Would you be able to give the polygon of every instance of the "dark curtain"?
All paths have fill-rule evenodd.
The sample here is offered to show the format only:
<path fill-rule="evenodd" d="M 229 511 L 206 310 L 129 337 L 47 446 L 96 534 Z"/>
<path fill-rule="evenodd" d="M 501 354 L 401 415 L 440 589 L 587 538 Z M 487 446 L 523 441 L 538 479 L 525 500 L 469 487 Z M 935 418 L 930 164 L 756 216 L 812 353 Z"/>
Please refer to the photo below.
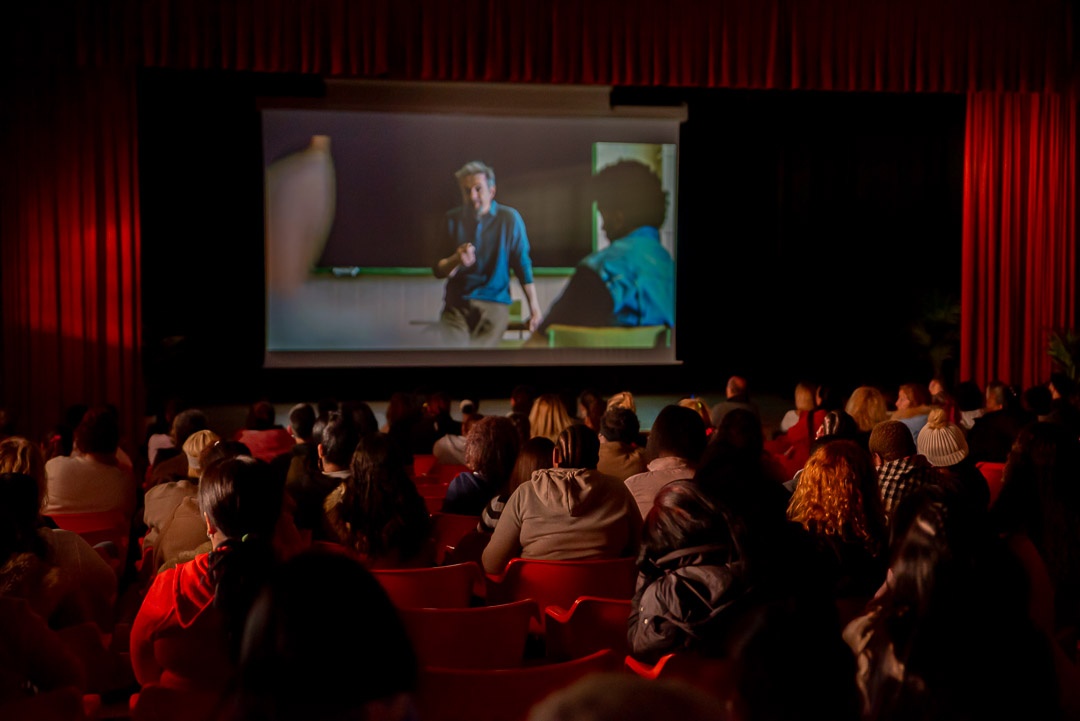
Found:
<path fill-rule="evenodd" d="M 1045 327 L 1071 321 L 1075 303 L 1072 204 L 1074 129 L 1072 96 L 1065 96 L 1072 62 L 1070 4 L 1064 0 L 912 0 L 726 0 L 459 0 L 60 0 L 12 5 L 0 26 L 0 66 L 5 93 L 2 222 L 3 404 L 14 409 L 25 432 L 38 432 L 69 403 L 108 399 L 140 418 L 139 230 L 134 70 L 141 67 L 311 73 L 342 77 L 786 89 L 979 92 L 969 105 L 974 132 L 967 158 L 963 369 L 978 382 L 1003 373 L 1025 383 L 1041 378 Z M 1046 258 L 1061 259 L 1061 276 L 1038 292 L 998 270 L 1003 259 L 1024 280 L 1042 272 Z M 1003 306 L 1019 319 L 1000 324 Z M 1064 198 L 1069 218 L 1054 215 Z"/>

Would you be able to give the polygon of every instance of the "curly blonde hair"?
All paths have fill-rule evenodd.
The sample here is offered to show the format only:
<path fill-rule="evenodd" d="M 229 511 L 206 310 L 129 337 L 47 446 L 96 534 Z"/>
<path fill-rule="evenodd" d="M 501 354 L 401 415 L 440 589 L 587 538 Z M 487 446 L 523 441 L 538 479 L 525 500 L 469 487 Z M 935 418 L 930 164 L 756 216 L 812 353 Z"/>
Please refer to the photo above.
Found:
<path fill-rule="evenodd" d="M 865 432 L 871 431 L 875 425 L 890 418 L 887 401 L 883 392 L 878 388 L 871 386 L 860 386 L 851 393 L 845 406 L 845 410 L 856 422 L 860 431 Z"/>
<path fill-rule="evenodd" d="M 876 555 L 882 550 L 885 536 L 883 512 L 878 494 L 876 473 L 871 456 L 855 442 L 848 440 L 834 440 L 821 445 L 813 451 L 803 469 L 787 510 L 788 519 L 798 523 L 813 534 L 838 537 L 845 541 L 862 543 L 869 552 Z"/>

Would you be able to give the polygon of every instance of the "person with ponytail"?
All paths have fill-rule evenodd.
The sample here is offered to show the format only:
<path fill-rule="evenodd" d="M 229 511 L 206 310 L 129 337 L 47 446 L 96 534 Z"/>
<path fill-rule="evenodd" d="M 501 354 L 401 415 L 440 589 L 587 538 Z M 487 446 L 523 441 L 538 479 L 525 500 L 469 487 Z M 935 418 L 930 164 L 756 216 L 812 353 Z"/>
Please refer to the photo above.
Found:
<path fill-rule="evenodd" d="M 198 499 L 212 550 L 158 574 L 144 598 L 132 626 L 130 642 L 132 664 L 140 686 L 155 683 L 180 689 L 195 688 L 212 693 L 223 692 L 233 675 L 243 629 L 251 604 L 280 558 L 273 541 L 281 515 L 284 492 L 283 480 L 273 473 L 268 463 L 246 456 L 225 457 L 208 465 L 199 484 Z"/>

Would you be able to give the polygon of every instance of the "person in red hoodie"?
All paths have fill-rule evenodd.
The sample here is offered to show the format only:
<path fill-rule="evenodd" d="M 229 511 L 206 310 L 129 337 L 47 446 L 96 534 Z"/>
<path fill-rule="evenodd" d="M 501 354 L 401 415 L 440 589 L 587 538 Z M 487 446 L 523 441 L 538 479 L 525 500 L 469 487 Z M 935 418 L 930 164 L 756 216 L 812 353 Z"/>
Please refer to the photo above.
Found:
<path fill-rule="evenodd" d="M 185 690 L 196 689 L 212 694 L 222 694 L 233 675 L 245 618 L 256 594 L 275 566 L 278 558 L 273 542 L 283 503 L 283 480 L 273 473 L 268 464 L 246 455 L 217 460 L 206 468 L 199 486 L 199 502 L 214 550 L 158 574 L 149 589 L 132 624 L 130 643 L 132 665 L 139 685 L 156 684 Z"/>

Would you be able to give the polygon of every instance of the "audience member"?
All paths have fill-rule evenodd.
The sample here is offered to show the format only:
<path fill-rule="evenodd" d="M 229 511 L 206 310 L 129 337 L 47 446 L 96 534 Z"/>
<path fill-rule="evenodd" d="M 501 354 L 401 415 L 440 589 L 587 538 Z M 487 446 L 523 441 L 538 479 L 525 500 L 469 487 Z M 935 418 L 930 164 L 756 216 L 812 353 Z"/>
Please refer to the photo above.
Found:
<path fill-rule="evenodd" d="M 976 513 L 940 487 L 929 483 L 914 490 L 901 501 L 896 514 L 889 581 L 866 614 L 851 621 L 843 635 L 858 657 L 858 682 L 863 700 L 863 718 L 886 721 L 941 721 L 956 719 L 1002 720 L 1020 718 L 1061 719 L 1058 689 L 1050 646 L 1028 618 L 1023 573 Z"/>
<path fill-rule="evenodd" d="M 292 447 L 280 454 L 270 462 L 273 468 L 286 479 L 287 488 L 301 481 L 301 476 L 318 472 L 317 440 L 313 433 L 317 419 L 317 412 L 310 403 L 298 403 L 291 408 L 288 415 L 289 423 L 287 430 L 294 442 Z"/>
<path fill-rule="evenodd" d="M 487 505 L 495 498 L 507 492 L 507 487 L 520 447 L 520 439 L 512 421 L 505 417 L 491 416 L 479 420 L 471 429 L 466 441 L 466 465 L 470 469 L 451 479 L 441 509 L 445 513 L 480 516 Z"/>
<path fill-rule="evenodd" d="M 682 721 L 717 721 L 730 718 L 724 700 L 718 697 L 722 689 L 702 689 L 683 680 L 647 679 L 634 674 L 607 672 L 592 674 L 550 694 L 531 709 L 527 721 L 654 721 L 659 718 L 673 718 Z"/>
<path fill-rule="evenodd" d="M 183 443 L 195 432 L 210 429 L 207 415 L 200 409 L 193 408 L 178 412 L 174 418 L 170 432 L 172 448 L 159 450 L 156 461 L 151 468 L 149 478 L 143 488 L 148 489 L 159 482 L 188 479 L 188 462 L 182 451 Z"/>
<path fill-rule="evenodd" d="M 878 489 L 887 523 L 891 517 L 897 505 L 903 497 L 925 483 L 934 480 L 933 468 L 925 458 L 918 454 L 916 443 L 908 426 L 898 420 L 888 420 L 874 427 L 869 442 L 869 450 L 872 455 L 877 472 Z"/>
<path fill-rule="evenodd" d="M 709 426 L 714 427 L 719 426 L 725 414 L 735 408 L 742 408 L 750 411 L 760 419 L 760 412 L 756 404 L 750 398 L 748 382 L 744 376 L 734 375 L 728 378 L 725 389 L 725 399 L 713 405 L 710 413 Z"/>
<path fill-rule="evenodd" d="M 426 505 L 406 471 L 387 435 L 377 432 L 361 437 L 351 460 L 351 472 L 326 499 L 327 522 L 337 541 L 353 552 L 370 568 L 387 568 L 431 565 L 433 561 L 432 549 L 429 544 L 430 520 Z"/>
<path fill-rule="evenodd" d="M 797 384 L 795 392 L 795 418 L 791 418 L 792 410 L 787 413 L 781 423 L 782 432 L 764 445 L 777 459 L 783 459 L 784 470 L 783 481 L 793 476 L 795 471 L 804 465 L 809 455 L 811 445 L 824 419 L 826 410 L 817 406 L 819 385 L 804 381 Z"/>
<path fill-rule="evenodd" d="M 909 429 L 914 439 L 917 440 L 920 431 L 925 424 L 930 409 L 931 397 L 929 390 L 924 384 L 911 382 L 900 385 L 898 391 L 895 406 L 895 410 L 891 415 L 891 419 L 903 422 Z"/>
<path fill-rule="evenodd" d="M 214 551 L 157 574 L 132 623 L 130 643 L 132 665 L 139 685 L 155 683 L 181 689 L 195 688 L 209 692 L 224 692 L 233 676 L 244 626 L 251 604 L 276 563 L 273 538 L 282 511 L 283 489 L 266 463 L 245 455 L 216 461 L 207 467 L 199 484 L 199 501 Z"/>
<path fill-rule="evenodd" d="M 427 395 L 422 405 L 422 412 L 413 424 L 410 431 L 411 443 L 411 455 L 428 455 L 432 453 L 435 442 L 440 438 L 448 433 L 458 435 L 462 434 L 462 424 L 451 416 L 451 397 L 444 391 L 434 391 Z"/>
<path fill-rule="evenodd" d="M 489 573 L 501 573 L 512 558 L 580 559 L 625 557 L 636 553 L 642 519 L 625 484 L 595 470 L 600 447 L 597 436 L 583 424 L 572 424 L 560 434 L 553 453 L 553 468 L 536 471 L 529 482 L 518 487 L 510 496 L 483 555 L 483 567 Z"/>
<path fill-rule="evenodd" d="M 1013 443 L 1023 426 L 1032 421 L 1033 417 L 1022 410 L 1008 385 L 1000 381 L 993 381 L 986 386 L 984 414 L 976 420 L 967 435 L 970 454 L 976 463 L 982 461 L 1005 462 Z"/>
<path fill-rule="evenodd" d="M 532 404 L 529 416 L 529 425 L 531 437 L 542 436 L 555 442 L 563 430 L 572 425 L 575 421 L 568 413 L 565 404 L 560 396 L 554 393 L 545 393 L 537 397 Z"/>
<path fill-rule="evenodd" d="M 96 623 L 104 632 L 111 632 L 113 624 L 113 609 L 117 599 L 118 578 L 115 572 L 99 553 L 81 536 L 66 530 L 43 528 L 40 523 L 40 483 L 35 477 L 19 472 L 5 472 L 0 475 L 0 495 L 4 500 L 0 505 L 0 597 L 22 598 L 28 602 L 33 610 L 53 628 L 62 628 L 90 621 Z M 4 440 L 5 447 L 11 446 L 17 437 Z"/>
<path fill-rule="evenodd" d="M 695 395 L 681 398 L 676 405 L 687 407 L 700 415 L 705 426 L 706 430 L 706 435 L 710 434 L 713 430 L 711 410 L 705 400 Z"/>
<path fill-rule="evenodd" d="M 466 465 L 465 454 L 466 439 L 472 426 L 484 416 L 479 412 L 477 402 L 470 400 L 462 400 L 460 406 L 462 417 L 461 434 L 455 434 L 447 433 L 437 440 L 433 446 L 432 452 L 438 463 L 449 465 Z"/>
<path fill-rule="evenodd" d="M 1080 436 L 1080 406 L 1077 396 L 1076 383 L 1063 372 L 1053 372 L 1046 387 L 1051 392 L 1050 410 L 1046 420 L 1064 425 L 1075 435 Z"/>
<path fill-rule="evenodd" d="M 873 595 L 885 579 L 887 534 L 884 514 L 877 488 L 877 477 L 871 455 L 855 441 L 839 438 L 817 446 L 810 456 L 800 476 L 787 510 L 787 518 L 807 529 L 816 546 L 822 572 L 827 575 L 826 585 L 837 602 L 856 603 L 860 609 Z"/>
<path fill-rule="evenodd" d="M 600 444 L 597 470 L 622 481 L 631 476 L 647 471 L 647 459 L 645 450 L 637 445 L 640 432 L 640 424 L 636 413 L 626 408 L 615 407 L 607 409 L 602 417 L 599 434 Z"/>
<path fill-rule="evenodd" d="M 989 507 L 990 493 L 986 479 L 971 459 L 964 432 L 958 425 L 947 420 L 947 409 L 935 407 L 928 413 L 928 420 L 919 435 L 917 442 L 917 450 L 937 471 L 938 482 L 944 479 L 955 485 L 957 491 L 965 501 L 984 511 Z"/>
<path fill-rule="evenodd" d="M 160 571 L 194 559 L 197 555 L 208 553 L 214 548 L 206 532 L 206 521 L 200 507 L 197 483 L 193 488 L 195 494 L 184 496 L 166 521 L 161 524 L 152 559 L 154 569 Z M 204 469 L 223 459 L 250 455 L 249 449 L 238 441 L 224 440 L 204 448 L 199 458 L 199 468 Z"/>
<path fill-rule="evenodd" d="M 592 388 L 588 388 L 581 391 L 577 397 L 577 419 L 595 432 L 600 433 L 600 422 L 606 407 L 606 401 L 599 392 Z"/>
<path fill-rule="evenodd" d="M 865 385 L 855 388 L 851 393 L 845 406 L 845 410 L 855 421 L 858 427 L 858 440 L 862 446 L 868 448 L 870 434 L 877 424 L 889 419 L 888 404 L 884 394 L 879 388 L 869 385 Z"/>
<path fill-rule="evenodd" d="M 1051 609 L 1049 626 L 1052 634 L 1061 638 L 1071 658 L 1074 654 L 1080 631 L 1080 539 L 1075 531 L 1080 525 L 1080 490 L 1076 482 L 1080 474 L 1080 440 L 1065 427 L 1054 423 L 1034 423 L 1021 430 L 1006 461 L 1002 488 L 991 510 L 995 529 L 1015 546 L 1030 543 L 1050 580 L 1051 592 L 1046 594 Z"/>
<path fill-rule="evenodd" d="M 972 427 L 976 419 L 982 416 L 984 412 L 984 392 L 975 381 L 967 380 L 958 384 L 955 390 L 955 394 L 959 416 L 957 423 L 967 433 Z"/>
<path fill-rule="evenodd" d="M 177 509 L 185 498 L 196 497 L 198 493 L 198 480 L 202 473 L 201 458 L 205 451 L 221 440 L 213 431 L 203 430 L 193 434 L 185 441 L 183 451 L 188 460 L 188 475 L 195 480 L 170 481 L 159 483 L 145 492 L 143 504 L 143 521 L 147 529 L 142 540 L 143 550 L 154 548 L 153 560 L 157 569 L 165 560 L 158 547 L 158 539 L 163 528 L 170 524 Z"/>
<path fill-rule="evenodd" d="M 656 496 L 654 505 L 644 520 L 641 549 L 638 558 L 638 579 L 628 621 L 628 642 L 631 655 L 639 660 L 654 663 L 663 655 L 673 652 L 691 652 L 702 655 L 722 656 L 726 638 L 725 631 L 753 588 L 748 566 L 732 528 L 733 521 L 726 510 L 711 499 L 691 480 L 676 480 L 663 487 Z"/>
<path fill-rule="evenodd" d="M 675 480 L 693 478 L 706 445 L 707 439 L 704 422 L 699 414 L 690 409 L 676 405 L 667 405 L 657 415 L 649 434 L 646 451 L 649 458 L 646 471 L 626 478 L 625 484 L 633 496 L 643 519 L 647 516 L 653 505 L 656 494 L 669 483 Z"/>
<path fill-rule="evenodd" d="M 243 429 L 239 430 L 234 439 L 247 445 L 255 458 L 269 463 L 281 454 L 291 452 L 295 445 L 295 440 L 285 428 L 276 422 L 276 413 L 274 407 L 269 401 L 261 400 L 251 406 Z"/>
<path fill-rule="evenodd" d="M 631 391 L 620 391 L 612 396 L 607 400 L 605 410 L 615 407 L 619 407 L 626 408 L 636 413 L 636 401 Z"/>
<path fill-rule="evenodd" d="M 928 384 L 927 388 L 930 394 L 930 405 L 944 408 L 946 412 L 946 420 L 951 423 L 958 423 L 960 415 L 958 403 L 951 390 L 951 386 L 943 375 L 939 374 L 933 377 Z"/>
<path fill-rule="evenodd" d="M 552 468 L 555 444 L 545 437 L 538 436 L 527 440 L 522 444 L 505 490 L 491 499 L 482 512 L 477 531 L 489 534 L 493 532 L 509 497 L 519 486 L 530 481 L 537 470 Z"/>
<path fill-rule="evenodd" d="M 60 456 L 49 460 L 45 465 L 47 481 L 47 500 L 44 513 L 50 516 L 67 513 L 86 513 L 116 511 L 131 522 L 137 500 L 136 483 L 131 471 L 120 467 L 116 456 L 119 438 L 119 425 L 115 412 L 99 406 L 88 411 L 75 430 L 74 449 L 72 456 Z"/>
<path fill-rule="evenodd" d="M 409 636 L 394 605 L 373 575 L 355 560 L 338 553 L 307 551 L 282 564 L 255 601 L 244 632 L 235 687 L 227 699 L 217 721 L 344 721 L 349 718 L 373 721 L 415 721 L 414 695 L 418 684 L 418 664 Z M 344 613 L 327 613 L 330 607 L 348 610 Z M 349 652 L 335 653 L 328 651 L 328 645 Z"/>
<path fill-rule="evenodd" d="M 83 698 L 87 690 L 87 673 L 80 658 L 67 646 L 59 633 L 48 626 L 46 622 L 24 599 L 0 595 L 0 717 L 12 721 L 43 721 L 80 720 L 84 718 Z"/>

